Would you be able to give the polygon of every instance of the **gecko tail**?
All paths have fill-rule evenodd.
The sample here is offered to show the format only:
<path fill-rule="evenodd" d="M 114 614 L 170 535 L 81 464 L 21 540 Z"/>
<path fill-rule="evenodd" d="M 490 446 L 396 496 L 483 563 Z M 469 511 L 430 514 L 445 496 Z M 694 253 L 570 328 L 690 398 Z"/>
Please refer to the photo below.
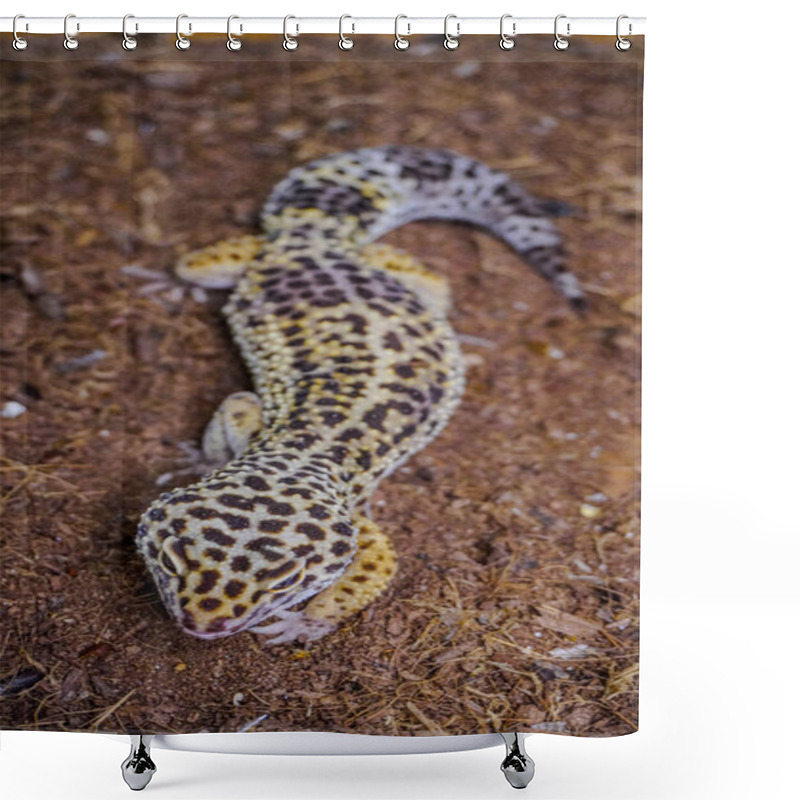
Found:
<path fill-rule="evenodd" d="M 355 227 L 343 226 L 343 230 L 354 231 L 362 243 L 372 241 L 400 226 L 416 220 L 447 220 L 467 223 L 487 230 L 516 251 L 529 265 L 546 279 L 580 312 L 586 308 L 586 299 L 577 277 L 567 269 L 561 237 L 552 219 L 572 211 L 567 204 L 536 197 L 507 175 L 481 162 L 450 151 L 402 146 L 385 146 L 351 151 L 326 157 L 292 170 L 275 189 L 264 207 L 262 218 L 266 231 L 287 211 L 312 209 L 327 216 L 357 220 Z"/>

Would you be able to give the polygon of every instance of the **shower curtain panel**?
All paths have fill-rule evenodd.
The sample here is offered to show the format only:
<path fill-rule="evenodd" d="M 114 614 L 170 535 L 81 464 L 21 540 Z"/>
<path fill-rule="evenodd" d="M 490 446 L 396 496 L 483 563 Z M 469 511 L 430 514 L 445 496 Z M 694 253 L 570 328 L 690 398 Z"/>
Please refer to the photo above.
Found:
<path fill-rule="evenodd" d="M 610 38 L 577 37 L 561 52 L 548 37 L 528 37 L 504 52 L 492 36 L 474 36 L 448 52 L 439 37 L 419 36 L 402 52 L 387 37 L 363 36 L 346 52 L 330 37 L 308 35 L 289 53 L 275 36 L 254 37 L 233 53 L 219 36 L 199 36 L 181 53 L 170 36 L 153 36 L 129 52 L 111 34 L 88 36 L 70 53 L 57 37 L 38 37 L 25 52 L 2 42 L 2 628 L 0 726 L 7 729 L 152 733 L 311 731 L 407 736 L 530 731 L 603 738 L 637 729 L 640 182 L 643 40 L 621 53 Z"/>

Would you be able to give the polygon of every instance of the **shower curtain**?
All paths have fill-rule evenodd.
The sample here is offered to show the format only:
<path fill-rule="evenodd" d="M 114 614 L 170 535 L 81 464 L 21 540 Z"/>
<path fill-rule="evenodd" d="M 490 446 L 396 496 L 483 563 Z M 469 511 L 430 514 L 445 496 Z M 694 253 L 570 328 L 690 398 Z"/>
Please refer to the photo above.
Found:
<path fill-rule="evenodd" d="M 439 37 L 418 36 L 401 52 L 385 37 L 356 36 L 353 49 L 341 51 L 330 37 L 306 36 L 291 53 L 274 37 L 254 37 L 233 53 L 218 36 L 196 36 L 185 52 L 160 35 L 126 52 L 115 35 L 95 35 L 69 53 L 56 37 L 39 38 L 23 53 L 2 42 L 2 593 L 4 641 L 0 658 L 0 728 L 147 733 L 317 731 L 408 736 L 534 731 L 593 737 L 628 734 L 637 728 L 641 117 L 643 43 L 621 53 L 609 38 L 577 37 L 561 52 L 545 37 L 527 37 L 505 52 L 493 37 L 474 37 L 448 52 Z"/>

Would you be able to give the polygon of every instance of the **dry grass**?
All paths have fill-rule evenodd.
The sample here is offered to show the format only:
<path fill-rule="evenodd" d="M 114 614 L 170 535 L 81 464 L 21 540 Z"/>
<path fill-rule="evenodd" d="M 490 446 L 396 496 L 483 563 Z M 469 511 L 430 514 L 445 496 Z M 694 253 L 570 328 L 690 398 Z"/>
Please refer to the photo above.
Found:
<path fill-rule="evenodd" d="M 408 735 L 526 730 L 600 736 L 631 732 L 637 723 L 639 260 L 640 69 L 635 56 L 589 40 L 558 55 L 548 43 L 501 54 L 494 41 L 472 40 L 450 55 L 436 41 L 415 40 L 410 56 L 363 37 L 352 54 L 304 38 L 301 53 L 287 56 L 273 40 L 232 56 L 216 41 L 196 41 L 187 55 L 163 41 L 155 58 L 124 54 L 116 40 L 92 39 L 77 60 L 51 50 L 53 61 L 2 61 L 3 399 L 21 402 L 28 412 L 3 422 L 3 637 L 0 643 L 0 725 L 12 728 L 165 732 L 216 730 L 319 730 Z M 460 226 L 416 224 L 389 237 L 447 276 L 454 290 L 453 324 L 463 333 L 470 366 L 465 400 L 445 433 L 381 486 L 372 503 L 376 520 L 391 534 L 401 558 L 399 574 L 384 596 L 338 632 L 316 643 L 267 648 L 253 634 L 207 643 L 180 634 L 162 610 L 132 545 L 136 519 L 158 491 L 154 479 L 176 465 L 181 441 L 196 440 L 217 402 L 248 383 L 219 315 L 220 297 L 142 292 L 141 270 L 166 271 L 179 252 L 252 229 L 266 192 L 291 166 L 327 152 L 391 142 L 453 148 L 506 169 L 538 194 L 571 203 L 575 212 L 561 221 L 573 268 L 591 291 L 592 309 L 578 319 L 510 251 L 481 233 Z M 93 51 L 115 56 L 102 62 L 85 59 Z"/>

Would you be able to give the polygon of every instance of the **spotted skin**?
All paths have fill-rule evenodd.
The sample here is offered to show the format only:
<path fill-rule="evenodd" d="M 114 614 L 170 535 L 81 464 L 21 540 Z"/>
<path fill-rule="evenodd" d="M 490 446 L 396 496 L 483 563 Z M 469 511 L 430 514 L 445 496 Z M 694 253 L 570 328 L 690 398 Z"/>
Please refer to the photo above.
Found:
<path fill-rule="evenodd" d="M 422 218 L 449 219 L 481 225 L 509 244 L 577 308 L 584 302 L 578 282 L 564 267 L 559 237 L 550 218 L 559 208 L 533 197 L 502 173 L 451 152 L 402 147 L 380 147 L 334 155 L 291 171 L 270 195 L 262 213 L 263 234 L 226 241 L 186 256 L 176 268 L 180 278 L 209 288 L 233 288 L 223 312 L 253 378 L 255 392 L 232 394 L 215 414 L 204 436 L 204 452 L 218 467 L 194 485 L 162 494 L 142 516 L 136 541 L 168 611 L 185 632 L 208 640 L 248 630 L 267 635 L 269 644 L 322 637 L 382 593 L 396 569 L 396 558 L 387 537 L 363 512 L 376 484 L 441 432 L 457 406 L 463 389 L 464 369 L 456 337 L 446 318 L 449 299 L 447 284 L 411 256 L 373 240 L 399 225 Z"/>

